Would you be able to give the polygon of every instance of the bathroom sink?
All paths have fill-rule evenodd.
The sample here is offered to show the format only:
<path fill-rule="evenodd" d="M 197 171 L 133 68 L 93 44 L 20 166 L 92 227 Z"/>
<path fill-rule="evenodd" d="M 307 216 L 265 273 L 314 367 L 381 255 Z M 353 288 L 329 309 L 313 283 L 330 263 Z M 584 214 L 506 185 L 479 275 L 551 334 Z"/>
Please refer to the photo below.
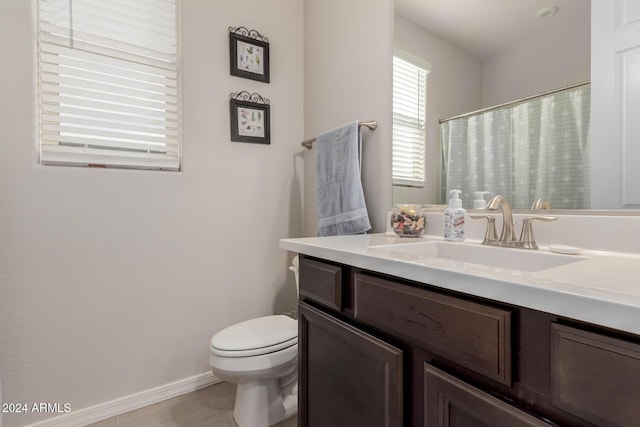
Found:
<path fill-rule="evenodd" d="M 383 250 L 391 255 L 395 254 L 404 255 L 403 259 L 410 261 L 425 257 L 468 263 L 492 267 L 529 272 L 536 272 L 585 260 L 584 256 L 565 255 L 535 250 L 514 249 L 497 247 L 468 243 L 437 241 L 428 241 L 426 242 L 384 245 L 377 246 L 370 248 L 376 250 Z"/>

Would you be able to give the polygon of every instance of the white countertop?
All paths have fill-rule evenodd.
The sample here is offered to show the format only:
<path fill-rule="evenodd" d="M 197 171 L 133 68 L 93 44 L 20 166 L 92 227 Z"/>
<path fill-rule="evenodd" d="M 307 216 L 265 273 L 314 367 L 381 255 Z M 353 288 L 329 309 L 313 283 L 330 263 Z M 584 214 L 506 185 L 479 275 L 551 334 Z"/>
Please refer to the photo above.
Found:
<path fill-rule="evenodd" d="M 386 234 L 372 234 L 366 235 L 280 239 L 280 247 L 287 250 L 431 285 L 450 290 L 529 308 L 624 331 L 640 335 L 640 255 L 587 250 L 582 252 L 580 261 L 535 272 L 530 272 L 514 270 L 408 253 L 402 253 L 377 246 L 445 240 L 437 237 L 401 238 Z M 468 240 L 461 245 L 481 245 L 479 240 Z M 522 249 L 510 249 L 496 248 L 502 251 L 526 251 Z M 548 252 L 548 248 L 541 246 L 540 251 Z M 452 246 L 460 243 L 445 242 Z"/>

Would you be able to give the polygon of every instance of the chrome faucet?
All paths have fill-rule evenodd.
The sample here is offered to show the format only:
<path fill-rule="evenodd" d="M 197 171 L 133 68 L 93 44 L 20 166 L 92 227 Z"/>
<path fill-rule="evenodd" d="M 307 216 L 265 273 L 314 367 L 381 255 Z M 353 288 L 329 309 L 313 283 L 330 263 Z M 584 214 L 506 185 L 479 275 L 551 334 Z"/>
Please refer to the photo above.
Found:
<path fill-rule="evenodd" d="M 532 222 L 535 220 L 547 221 L 548 222 L 557 220 L 556 216 L 534 216 L 524 218 L 520 238 L 516 240 L 512 210 L 508 202 L 504 196 L 496 195 L 489 202 L 484 210 L 495 211 L 500 210 L 503 217 L 502 230 L 499 238 L 496 237 L 495 222 L 495 217 L 488 215 L 470 215 L 474 219 L 487 219 L 487 229 L 482 244 L 486 245 L 513 248 L 534 249 L 538 249 L 533 232 Z M 548 202 L 544 203 L 546 199 L 540 199 L 533 205 L 538 209 L 548 209 Z"/>
<path fill-rule="evenodd" d="M 533 203 L 531 208 L 532 210 L 551 209 L 551 206 L 549 200 L 548 200 L 543 197 L 538 197 Z"/>
<path fill-rule="evenodd" d="M 523 219 L 522 229 L 520 237 L 520 243 L 522 244 L 522 248 L 527 249 L 537 249 L 539 248 L 535 240 L 533 230 L 533 226 L 532 222 L 535 220 L 539 220 L 549 222 L 557 220 L 558 218 L 554 216 L 535 216 L 533 217 L 528 217 Z"/>
<path fill-rule="evenodd" d="M 496 195 L 490 200 L 485 208 L 487 210 L 501 210 L 503 218 L 502 229 L 499 240 L 502 244 L 499 246 L 510 246 L 506 243 L 513 242 L 517 242 L 515 235 L 513 221 L 512 210 L 506 198 L 500 195 Z"/>

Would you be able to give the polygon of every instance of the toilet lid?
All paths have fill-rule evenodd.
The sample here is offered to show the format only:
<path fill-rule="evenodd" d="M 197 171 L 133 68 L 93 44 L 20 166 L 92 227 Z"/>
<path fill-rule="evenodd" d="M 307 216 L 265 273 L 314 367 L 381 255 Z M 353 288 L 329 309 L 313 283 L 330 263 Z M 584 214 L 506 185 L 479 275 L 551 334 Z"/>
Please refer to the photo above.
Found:
<path fill-rule="evenodd" d="M 248 320 L 230 326 L 215 334 L 211 340 L 211 349 L 216 354 L 228 357 L 243 357 L 273 352 L 289 347 L 297 343 L 297 335 L 298 329 L 296 321 L 288 316 L 280 315 L 272 315 Z"/>

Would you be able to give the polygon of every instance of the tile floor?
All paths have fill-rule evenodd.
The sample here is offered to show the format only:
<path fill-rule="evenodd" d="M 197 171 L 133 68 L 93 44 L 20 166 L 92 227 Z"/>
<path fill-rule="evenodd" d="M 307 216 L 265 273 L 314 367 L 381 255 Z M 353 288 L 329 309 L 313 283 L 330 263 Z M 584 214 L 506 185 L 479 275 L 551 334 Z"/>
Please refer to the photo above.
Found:
<path fill-rule="evenodd" d="M 87 427 L 237 427 L 232 415 L 235 398 L 235 385 L 226 382 L 222 382 L 203 389 L 114 417 L 92 424 Z M 297 418 L 295 416 L 280 423 L 275 427 L 297 427 Z"/>

